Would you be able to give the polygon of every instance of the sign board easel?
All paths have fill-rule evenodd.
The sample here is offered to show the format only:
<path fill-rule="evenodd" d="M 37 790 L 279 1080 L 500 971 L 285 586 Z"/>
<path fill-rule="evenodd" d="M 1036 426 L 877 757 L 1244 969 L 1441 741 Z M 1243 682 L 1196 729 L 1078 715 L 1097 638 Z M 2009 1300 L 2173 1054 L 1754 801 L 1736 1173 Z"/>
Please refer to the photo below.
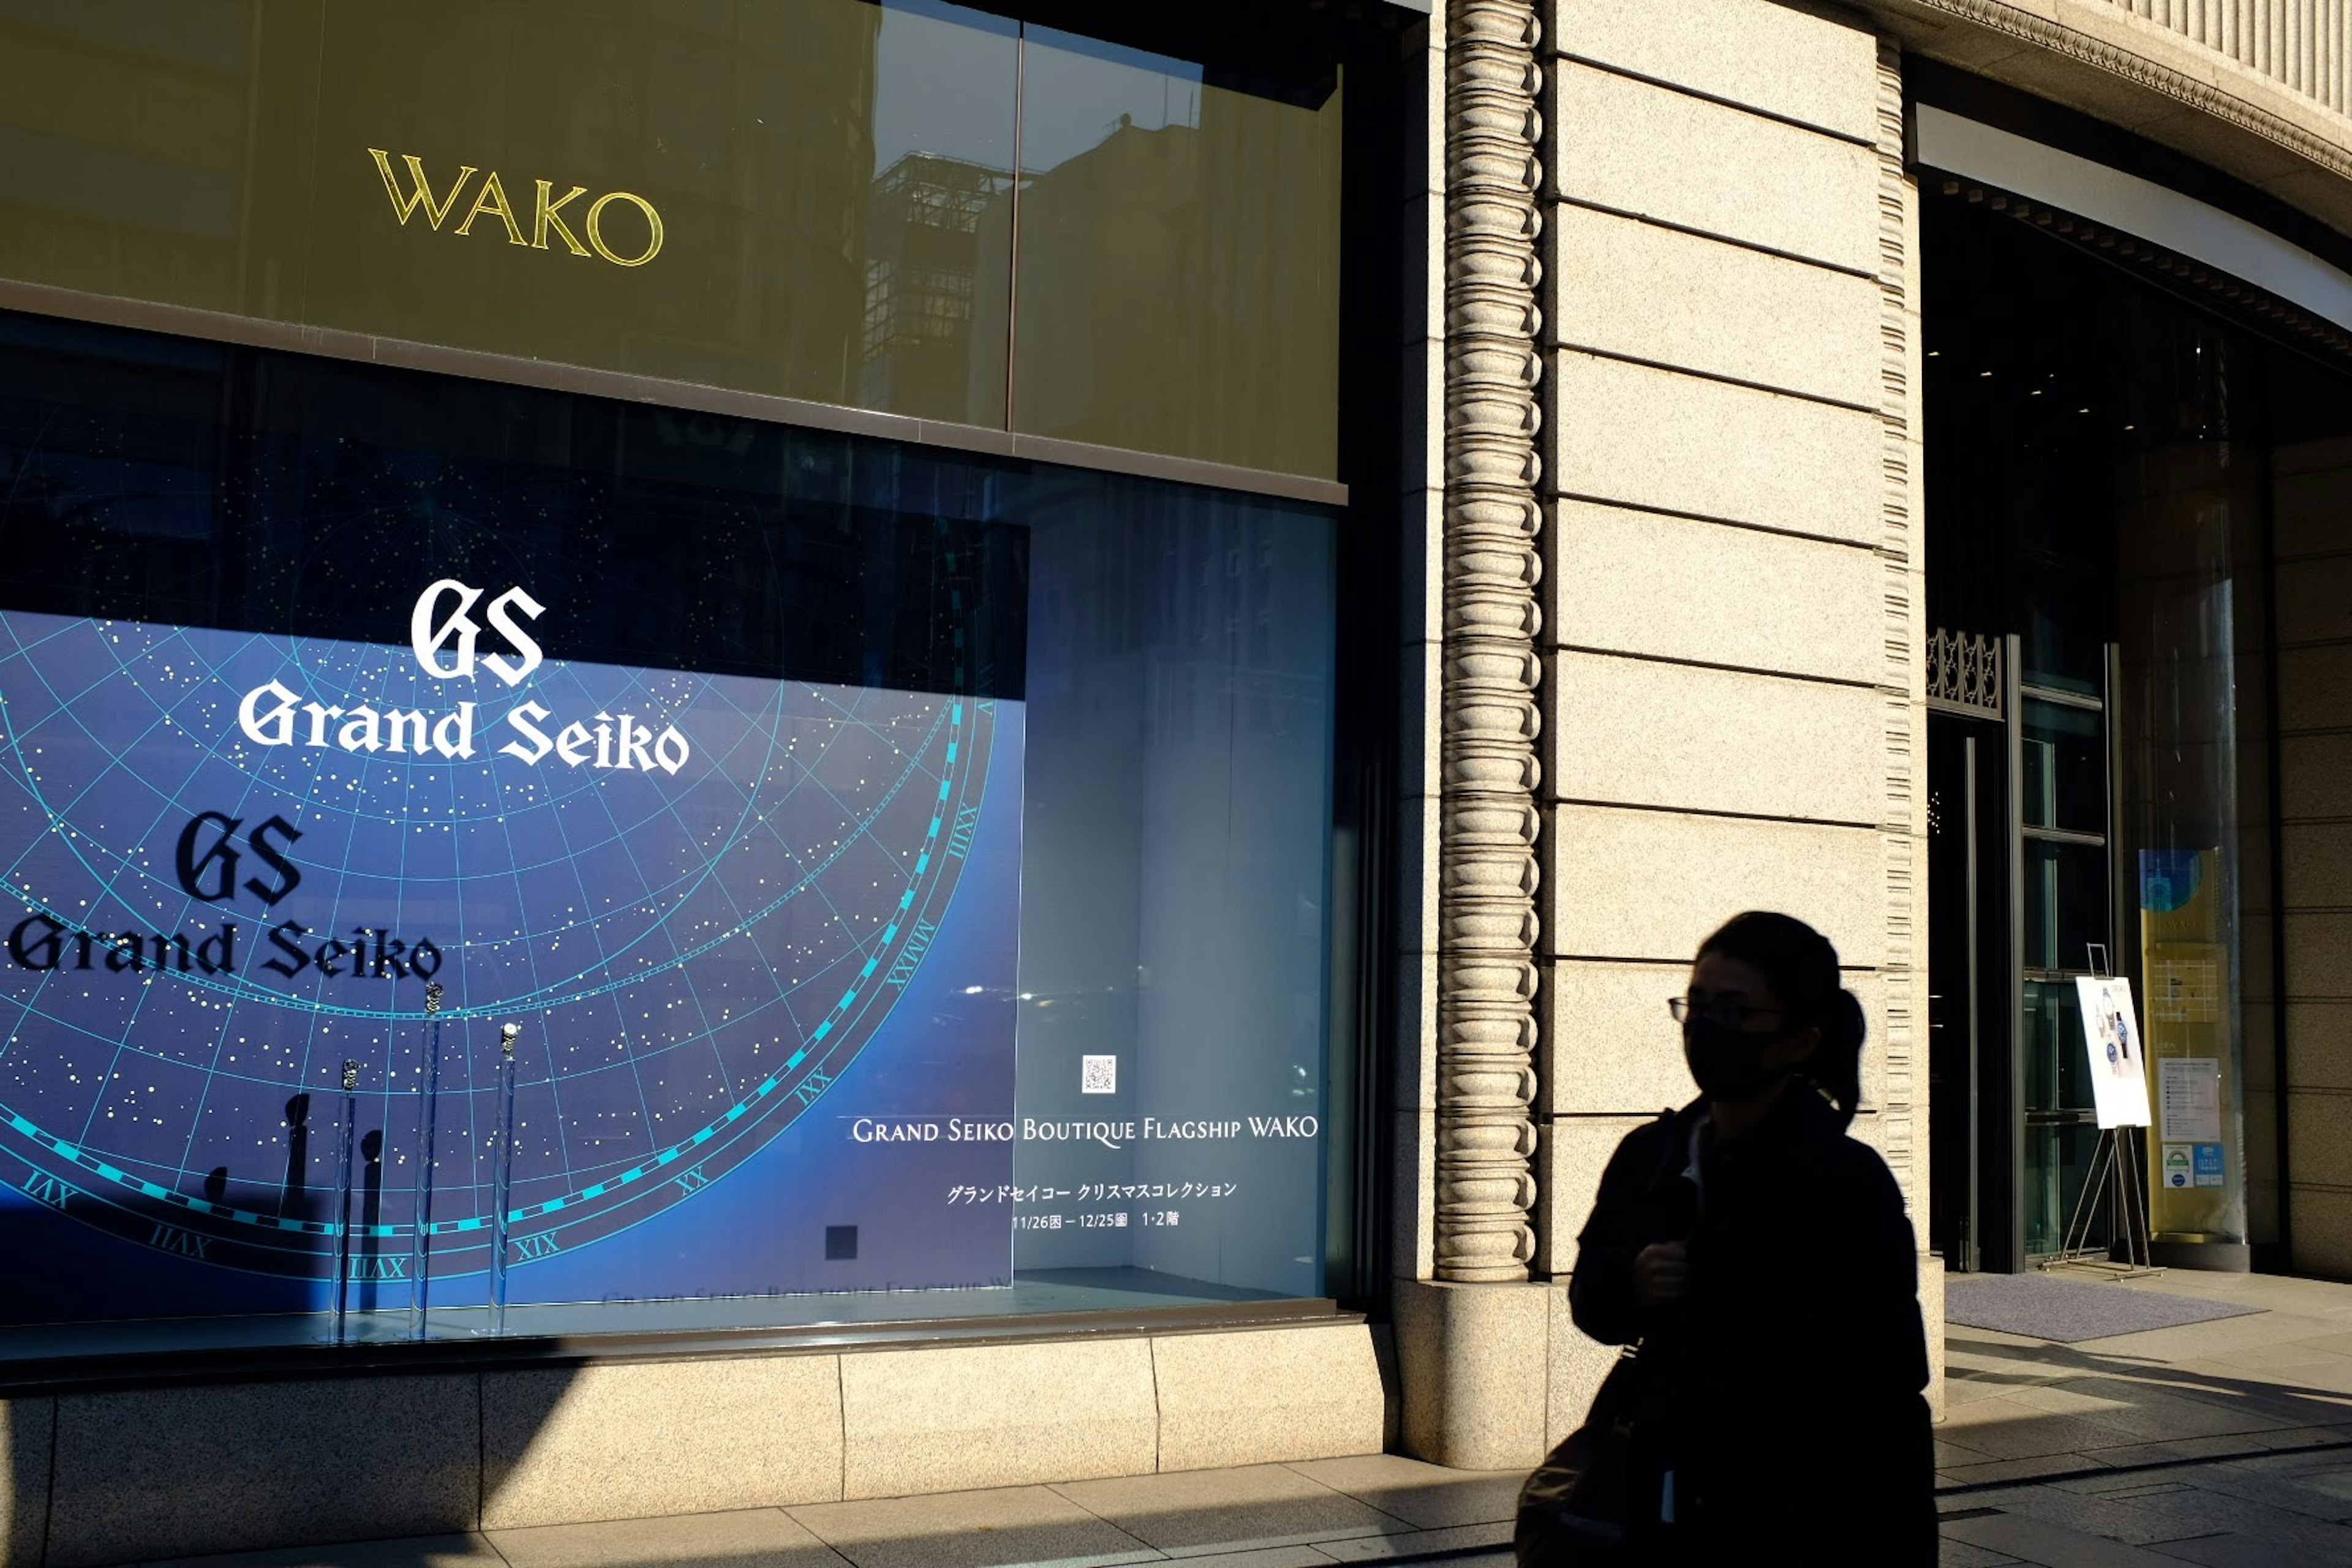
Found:
<path fill-rule="evenodd" d="M 2095 1268 L 2122 1279 L 2162 1273 L 2151 1261 L 2148 1204 L 2138 1157 L 2126 1129 L 2148 1127 L 2151 1121 L 2147 1062 L 2128 979 L 2109 974 L 2105 946 L 2088 943 L 2088 973 L 2075 980 L 2099 1133 L 2090 1164 L 2057 1255 L 2040 1265 L 2044 1269 L 2063 1266 Z M 2106 1189 L 2118 1247 L 2090 1247 L 2095 1193 Z"/>

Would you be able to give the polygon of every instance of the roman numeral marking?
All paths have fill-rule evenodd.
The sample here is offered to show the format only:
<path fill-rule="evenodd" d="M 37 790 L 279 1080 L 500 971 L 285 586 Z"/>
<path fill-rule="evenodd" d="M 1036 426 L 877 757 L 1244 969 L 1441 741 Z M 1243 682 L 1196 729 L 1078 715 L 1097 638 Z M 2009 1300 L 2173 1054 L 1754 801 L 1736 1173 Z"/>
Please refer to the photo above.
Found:
<path fill-rule="evenodd" d="M 812 1104 L 834 1080 L 832 1077 L 817 1071 L 811 1071 L 793 1090 L 793 1095 L 805 1105 Z"/>
<path fill-rule="evenodd" d="M 552 1235 L 543 1233 L 517 1237 L 514 1243 L 518 1260 L 526 1261 L 551 1257 L 561 1250 L 559 1243 Z"/>
<path fill-rule="evenodd" d="M 61 1211 L 68 1211 L 70 1198 L 82 1194 L 79 1190 L 54 1175 L 37 1171 L 31 1173 L 24 1190 L 34 1200 Z"/>
<path fill-rule="evenodd" d="M 981 808 L 977 806 L 958 808 L 955 821 L 950 834 L 949 855 L 961 860 L 967 858 L 977 830 Z"/>
<path fill-rule="evenodd" d="M 928 950 L 938 930 L 936 923 L 919 919 L 903 944 L 901 955 L 886 975 L 886 984 L 901 988 L 911 979 L 917 966 Z"/>
<path fill-rule="evenodd" d="M 710 1181 L 703 1164 L 697 1164 L 681 1173 L 674 1181 L 685 1191 L 690 1193 L 697 1192 L 709 1185 Z"/>
<path fill-rule="evenodd" d="M 405 1257 L 384 1256 L 372 1258 L 362 1257 L 352 1258 L 350 1279 L 358 1281 L 405 1280 L 408 1277 L 405 1270 L 408 1260 Z"/>
<path fill-rule="evenodd" d="M 156 1249 L 201 1260 L 206 1258 L 210 1239 L 179 1228 L 157 1223 L 148 1244 Z"/>

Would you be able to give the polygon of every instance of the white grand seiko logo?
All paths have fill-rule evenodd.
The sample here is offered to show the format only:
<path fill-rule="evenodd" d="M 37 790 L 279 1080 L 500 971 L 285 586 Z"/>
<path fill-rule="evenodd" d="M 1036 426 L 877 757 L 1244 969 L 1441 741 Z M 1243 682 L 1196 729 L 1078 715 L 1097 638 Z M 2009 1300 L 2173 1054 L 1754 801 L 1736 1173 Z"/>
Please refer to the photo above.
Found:
<path fill-rule="evenodd" d="M 247 692 L 238 705 L 239 728 L 248 740 L 263 747 L 299 746 L 468 759 L 475 755 L 477 702 L 462 701 L 437 716 L 421 710 L 381 710 L 363 703 L 335 705 L 304 698 L 274 679 Z M 436 681 L 473 679 L 481 668 L 509 688 L 519 687 L 544 664 L 544 650 L 523 625 L 545 615 L 545 607 L 520 586 L 510 586 L 484 606 L 488 628 L 505 644 L 505 651 L 482 654 L 478 648 L 485 626 L 470 614 L 486 591 L 447 577 L 431 584 L 416 600 L 410 617 L 411 648 L 424 673 Z M 535 766 L 551 755 L 567 766 L 676 774 L 692 756 L 689 742 L 673 724 L 656 731 L 631 713 L 597 711 L 591 721 L 573 721 L 550 731 L 555 714 L 537 700 L 524 700 L 507 712 L 501 722 L 517 736 L 497 751 Z"/>

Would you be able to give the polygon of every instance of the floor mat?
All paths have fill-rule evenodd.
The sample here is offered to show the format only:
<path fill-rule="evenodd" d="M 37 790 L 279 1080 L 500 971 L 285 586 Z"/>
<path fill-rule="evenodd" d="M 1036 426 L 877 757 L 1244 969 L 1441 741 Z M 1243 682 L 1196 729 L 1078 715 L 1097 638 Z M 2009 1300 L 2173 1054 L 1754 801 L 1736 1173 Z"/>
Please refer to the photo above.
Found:
<path fill-rule="evenodd" d="M 2038 1272 L 2012 1275 L 1951 1276 L 1946 1282 L 1946 1318 L 1948 1322 L 2059 1342 L 2068 1343 L 2245 1315 L 2266 1310 L 2124 1287 L 2113 1281 L 2071 1279 Z"/>

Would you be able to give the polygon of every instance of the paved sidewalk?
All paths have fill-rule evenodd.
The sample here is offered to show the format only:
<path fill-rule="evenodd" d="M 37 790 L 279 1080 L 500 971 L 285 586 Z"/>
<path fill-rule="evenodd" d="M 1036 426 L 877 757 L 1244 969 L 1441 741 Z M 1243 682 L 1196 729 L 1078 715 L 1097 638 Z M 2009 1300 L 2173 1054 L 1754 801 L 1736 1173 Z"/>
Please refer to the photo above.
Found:
<path fill-rule="evenodd" d="M 1385 1455 L 885 1500 L 530 1529 L 184 1561 L 181 1568 L 988 1568 L 1014 1563 L 1080 1568 L 1181 1559 L 1191 1568 L 1325 1568 L 1442 1554 L 1448 1561 L 1508 1564 L 1510 1522 L 1521 1473 L 1458 1472 Z"/>
<path fill-rule="evenodd" d="M 2251 1315 L 2065 1345 L 1955 1325 L 1948 1330 L 1947 1419 L 1937 1428 L 1945 1563 L 1958 1567 L 2024 1562 L 2052 1568 L 2153 1568 L 2172 1563 L 2288 1565 L 2352 1563 L 2352 1286 L 2271 1277 L 2180 1272 L 2102 1287 L 2204 1298 L 2265 1310 Z"/>
<path fill-rule="evenodd" d="M 1954 1326 L 1948 1336 L 1948 1419 L 1937 1430 L 1945 1563 L 1959 1568 L 2024 1562 L 2048 1568 L 2352 1564 L 2352 1286 L 2266 1277 L 2179 1273 L 2102 1288 L 2210 1297 L 2264 1310 L 2252 1315 L 2067 1345 Z M 1180 1560 L 1193 1568 L 1328 1568 L 1329 1563 L 1438 1561 L 1475 1568 L 1505 1564 L 1518 1474 L 1449 1471 L 1391 1455 L 877 1500 L 533 1529 L 197 1560 L 186 1568 L 994 1568 L 1015 1563 L 1069 1568 Z"/>

